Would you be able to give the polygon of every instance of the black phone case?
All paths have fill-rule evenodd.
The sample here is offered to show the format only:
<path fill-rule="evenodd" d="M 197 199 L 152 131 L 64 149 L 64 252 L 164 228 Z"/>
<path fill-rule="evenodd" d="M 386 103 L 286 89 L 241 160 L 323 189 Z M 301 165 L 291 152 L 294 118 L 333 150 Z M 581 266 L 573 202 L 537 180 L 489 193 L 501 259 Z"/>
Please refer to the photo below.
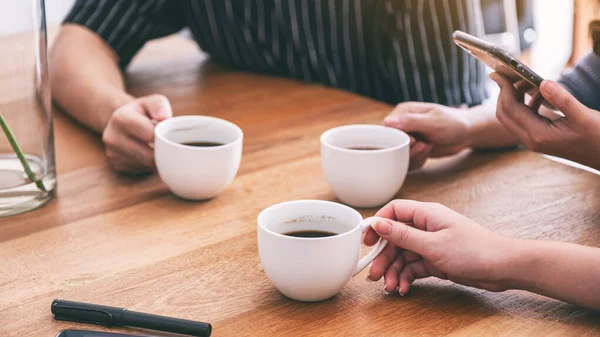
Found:
<path fill-rule="evenodd" d="M 453 39 L 455 43 L 474 57 L 485 64 L 496 72 L 514 81 L 525 80 L 534 86 L 528 93 L 532 96 L 538 93 L 541 85 L 544 79 L 516 58 L 501 48 L 469 34 L 459 31 L 455 31 L 453 35 Z M 544 100 L 543 105 L 552 110 L 557 110 L 552 105 Z"/>
<path fill-rule="evenodd" d="M 518 80 L 523 79 L 529 82 L 538 88 L 542 84 L 543 78 L 537 74 L 519 60 L 499 47 L 486 42 L 474 36 L 457 30 L 453 35 L 454 42 L 470 54 L 497 72 L 514 80 Z"/>

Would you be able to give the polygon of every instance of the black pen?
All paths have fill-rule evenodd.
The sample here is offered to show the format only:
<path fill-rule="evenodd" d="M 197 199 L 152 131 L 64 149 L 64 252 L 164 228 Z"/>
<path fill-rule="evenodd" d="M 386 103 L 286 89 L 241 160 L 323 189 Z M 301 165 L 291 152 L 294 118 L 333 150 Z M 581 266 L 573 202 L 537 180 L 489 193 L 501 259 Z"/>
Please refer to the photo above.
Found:
<path fill-rule="evenodd" d="M 210 324 L 188 320 L 174 318 L 131 311 L 122 308 L 91 304 L 61 300 L 56 299 L 52 303 L 51 310 L 57 320 L 61 320 L 102 325 L 109 327 L 123 327 L 125 326 L 194 336 L 203 337 L 207 337 L 211 335 L 212 328 Z"/>

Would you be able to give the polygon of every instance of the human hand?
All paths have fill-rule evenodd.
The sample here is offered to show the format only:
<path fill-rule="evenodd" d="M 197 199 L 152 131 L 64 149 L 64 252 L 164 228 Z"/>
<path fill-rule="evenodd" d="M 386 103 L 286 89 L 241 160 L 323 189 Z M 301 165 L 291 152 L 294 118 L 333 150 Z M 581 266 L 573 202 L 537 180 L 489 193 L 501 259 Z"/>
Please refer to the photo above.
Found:
<path fill-rule="evenodd" d="M 436 277 L 450 280 L 457 283 L 493 291 L 503 291 L 508 289 L 511 278 L 511 266 L 510 253 L 515 240 L 495 234 L 467 218 L 441 205 L 405 200 L 394 200 L 379 211 L 376 216 L 383 218 L 367 231 L 364 238 L 365 245 L 373 246 L 380 237 L 386 239 L 389 243 L 371 265 L 369 277 L 372 281 L 377 281 L 383 276 L 385 280 L 385 291 L 391 293 L 397 289 L 401 295 L 408 293 L 411 285 L 415 280 L 430 277 Z"/>
<path fill-rule="evenodd" d="M 384 120 L 384 125 L 401 130 L 411 135 L 410 164 L 410 170 L 420 169 L 430 157 L 441 157 L 455 154 L 469 146 L 469 125 L 465 110 L 429 103 L 409 102 L 399 104 Z"/>
<path fill-rule="evenodd" d="M 113 112 L 102 135 L 102 140 L 105 146 L 105 153 L 111 166 L 115 171 L 123 173 L 145 173 L 153 171 L 155 167 L 153 145 L 155 124 L 172 116 L 172 109 L 167 98 L 162 95 L 152 95 L 139 98 L 132 102 L 122 106 Z"/>
<path fill-rule="evenodd" d="M 600 169 L 600 112 L 586 107 L 582 104 L 564 88 L 555 82 L 549 81 L 542 82 L 539 94 L 534 96 L 529 104 L 524 104 L 524 97 L 526 92 L 531 89 L 530 85 L 523 81 L 513 84 L 513 82 L 499 74 L 495 73 L 490 76 L 501 88 L 497 106 L 497 117 L 503 125 L 521 141 L 530 150 L 568 159 L 593 168 Z M 542 98 L 547 101 L 563 113 L 565 117 L 551 120 L 538 114 Z"/>

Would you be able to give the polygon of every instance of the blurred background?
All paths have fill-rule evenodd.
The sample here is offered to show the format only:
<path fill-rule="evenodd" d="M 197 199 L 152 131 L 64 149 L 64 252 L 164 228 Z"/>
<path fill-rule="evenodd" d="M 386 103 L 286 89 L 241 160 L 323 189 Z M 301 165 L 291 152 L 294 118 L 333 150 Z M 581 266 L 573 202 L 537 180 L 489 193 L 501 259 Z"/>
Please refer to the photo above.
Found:
<path fill-rule="evenodd" d="M 592 0 L 481 0 L 483 16 L 487 32 L 490 40 L 504 45 L 516 53 L 521 53 L 526 61 L 531 64 L 534 70 L 544 77 L 549 78 L 557 78 L 571 59 L 580 57 L 589 46 L 586 42 L 587 27 L 585 3 Z M 11 28 L 0 28 L 0 35 L 14 33 L 25 28 L 22 23 L 15 20 L 20 15 L 14 15 L 15 11 L 26 11 L 27 1 L 21 0 L 0 0 L 0 20 L 6 22 L 15 21 L 11 24 L 1 26 Z M 49 25 L 58 25 L 73 4 L 75 0 L 46 0 L 47 20 Z M 578 18 L 578 22 L 574 22 L 574 18 Z M 513 38 L 518 33 L 518 39 Z M 579 12 L 574 9 L 580 8 Z"/>

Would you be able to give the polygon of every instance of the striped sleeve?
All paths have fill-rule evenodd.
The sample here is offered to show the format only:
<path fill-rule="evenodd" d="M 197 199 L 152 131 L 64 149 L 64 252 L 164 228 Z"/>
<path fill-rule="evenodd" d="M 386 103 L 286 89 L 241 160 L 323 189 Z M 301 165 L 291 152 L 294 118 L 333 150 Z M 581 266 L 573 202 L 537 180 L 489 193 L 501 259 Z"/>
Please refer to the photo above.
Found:
<path fill-rule="evenodd" d="M 65 19 L 64 23 L 78 24 L 85 27 L 99 35 L 116 53 L 119 57 L 119 66 L 124 69 L 134 56 L 147 41 L 172 34 L 184 28 L 184 17 L 180 1 L 176 0 L 77 0 L 73 7 Z"/>

